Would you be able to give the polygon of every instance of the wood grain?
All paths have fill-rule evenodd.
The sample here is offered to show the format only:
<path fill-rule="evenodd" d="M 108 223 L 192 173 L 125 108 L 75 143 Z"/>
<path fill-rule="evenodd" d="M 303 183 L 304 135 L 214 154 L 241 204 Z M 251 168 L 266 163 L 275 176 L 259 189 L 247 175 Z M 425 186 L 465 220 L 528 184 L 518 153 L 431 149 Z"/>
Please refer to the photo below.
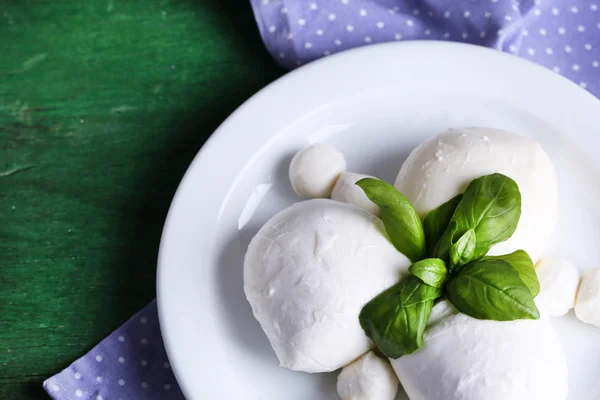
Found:
<path fill-rule="evenodd" d="M 154 298 L 156 256 L 162 225 L 174 191 L 192 158 L 220 122 L 250 95 L 283 73 L 264 50 L 247 1 L 88 0 L 4 1 L 0 9 L 0 399 L 47 399 L 40 382 L 68 365 Z"/>

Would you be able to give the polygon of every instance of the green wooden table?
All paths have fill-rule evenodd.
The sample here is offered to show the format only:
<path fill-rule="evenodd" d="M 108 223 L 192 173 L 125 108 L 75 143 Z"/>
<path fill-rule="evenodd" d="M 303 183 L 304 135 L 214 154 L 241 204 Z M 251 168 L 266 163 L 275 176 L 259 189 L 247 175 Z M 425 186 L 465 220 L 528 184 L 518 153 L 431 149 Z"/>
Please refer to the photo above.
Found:
<path fill-rule="evenodd" d="M 0 3 L 0 399 L 47 399 L 40 382 L 67 366 L 154 298 L 156 257 L 162 226 L 172 197 L 181 178 L 197 151 L 222 120 L 254 92 L 284 73 L 268 55 L 261 42 L 247 0 L 59 0 L 49 1 L 5 0 Z"/>

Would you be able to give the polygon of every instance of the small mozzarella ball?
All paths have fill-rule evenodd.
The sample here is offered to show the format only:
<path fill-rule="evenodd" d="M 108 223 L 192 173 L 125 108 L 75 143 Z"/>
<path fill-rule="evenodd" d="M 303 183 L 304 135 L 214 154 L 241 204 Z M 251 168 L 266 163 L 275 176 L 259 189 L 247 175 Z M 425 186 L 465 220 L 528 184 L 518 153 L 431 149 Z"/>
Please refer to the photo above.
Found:
<path fill-rule="evenodd" d="M 600 327 L 600 268 L 589 271 L 583 275 L 577 294 L 575 309 L 576 316 L 583 322 Z"/>
<path fill-rule="evenodd" d="M 342 400 L 394 400 L 398 390 L 398 379 L 389 362 L 379 357 L 374 352 L 370 351 L 342 369 L 337 381 L 337 390 L 339 395 Z"/>
<path fill-rule="evenodd" d="M 346 162 L 342 153 L 330 146 L 325 144 L 315 144 L 300 151 L 294 156 L 291 162 L 289 170 L 289 178 L 295 192 L 300 196 L 304 198 L 325 198 L 329 197 L 337 180 L 341 173 L 345 171 L 346 167 Z"/>
<path fill-rule="evenodd" d="M 549 316 L 556 317 L 564 315 L 575 306 L 575 299 L 580 279 L 579 270 L 570 262 L 560 258 L 549 257 L 543 258 L 536 264 L 536 271 L 540 285 L 540 293 L 538 298 L 544 306 Z"/>
<path fill-rule="evenodd" d="M 340 176 L 335 185 L 330 199 L 354 205 L 376 215 L 380 215 L 380 211 L 379 207 L 369 200 L 362 188 L 361 188 L 355 184 L 360 180 L 366 178 L 372 178 L 371 176 L 349 172 L 343 172 Z"/>

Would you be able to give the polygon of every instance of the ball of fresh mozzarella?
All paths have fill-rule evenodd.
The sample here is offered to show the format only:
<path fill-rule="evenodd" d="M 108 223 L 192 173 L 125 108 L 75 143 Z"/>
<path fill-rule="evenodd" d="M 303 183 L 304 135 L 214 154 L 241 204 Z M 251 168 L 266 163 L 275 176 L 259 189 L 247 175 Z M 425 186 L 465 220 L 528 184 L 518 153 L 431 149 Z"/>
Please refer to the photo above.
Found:
<path fill-rule="evenodd" d="M 332 371 L 346 365 L 369 350 L 371 344 L 360 326 L 358 316 L 363 306 L 382 291 L 396 283 L 407 271 L 411 262 L 395 249 L 387 237 L 381 219 L 357 207 L 328 199 L 317 199 L 297 203 L 276 215 L 263 226 L 250 243 L 244 262 L 244 290 L 256 317 L 266 334 L 282 366 L 295 370 L 310 372 Z"/>
<path fill-rule="evenodd" d="M 380 215 L 380 211 L 379 207 L 369 200 L 364 191 L 360 187 L 356 185 L 356 182 L 364 178 L 372 178 L 371 176 L 349 172 L 343 172 L 340 176 L 335 185 L 331 195 L 331 199 L 354 205 L 363 209 L 376 215 Z"/>
<path fill-rule="evenodd" d="M 330 146 L 325 144 L 315 144 L 300 151 L 294 156 L 291 162 L 289 170 L 289 178 L 295 192 L 300 196 L 304 198 L 324 198 L 329 197 L 337 180 L 340 175 L 346 168 L 346 162 L 342 153 Z"/>
<path fill-rule="evenodd" d="M 510 239 L 493 247 L 489 253 L 493 255 L 507 254 L 519 249 L 526 250 L 535 262 L 540 258 L 552 234 L 558 217 L 556 176 L 550 159 L 538 143 L 528 138 L 500 130 L 484 128 L 469 128 L 467 129 L 453 129 L 425 141 L 413 151 L 400 170 L 395 183 L 396 188 L 410 200 L 420 215 L 424 216 L 445 202 L 463 192 L 471 181 L 484 175 L 495 173 L 505 174 L 516 181 L 522 195 L 522 214 L 516 231 Z"/>
<path fill-rule="evenodd" d="M 560 258 L 548 257 L 544 257 L 537 262 L 536 267 L 536 271 L 540 285 L 540 292 L 537 299 L 542 302 L 549 316 L 556 317 L 564 315 L 575 306 L 575 300 L 580 279 L 579 271 L 573 264 L 566 260 Z"/>
<path fill-rule="evenodd" d="M 583 322 L 600 327 L 600 269 L 593 269 L 584 274 L 581 280 L 576 299 L 575 310 L 576 316 Z"/>
<path fill-rule="evenodd" d="M 566 362 L 559 339 L 552 327 L 549 317 L 543 315 L 540 320 L 495 321 L 475 319 L 456 311 L 446 300 L 435 306 L 424 339 L 424 346 L 414 353 L 391 361 L 394 368 L 406 392 L 411 399 L 444 400 L 566 400 L 568 393 Z"/>
<path fill-rule="evenodd" d="M 342 400 L 394 400 L 398 390 L 398 379 L 388 360 L 383 359 L 372 352 L 369 352 L 352 363 L 344 367 L 338 376 L 337 383 L 337 390 L 339 395 Z"/>

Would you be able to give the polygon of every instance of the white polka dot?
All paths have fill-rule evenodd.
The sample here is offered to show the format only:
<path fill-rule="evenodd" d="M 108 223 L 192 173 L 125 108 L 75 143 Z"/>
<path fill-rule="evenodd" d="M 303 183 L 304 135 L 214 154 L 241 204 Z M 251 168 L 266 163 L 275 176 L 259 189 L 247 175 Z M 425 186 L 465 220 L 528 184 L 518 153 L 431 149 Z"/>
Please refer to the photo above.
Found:
<path fill-rule="evenodd" d="M 379 21 L 378 23 L 377 21 L 377 25 L 376 23 L 377 28 L 382 29 L 385 27 L 385 23 L 381 21 Z"/>
<path fill-rule="evenodd" d="M 372 41 L 371 37 L 368 36 L 364 38 L 365 43 L 370 43 Z"/>
<path fill-rule="evenodd" d="M 552 8 L 552 11 L 551 11 L 553 15 L 559 15 L 560 12 L 558 8 Z"/>
<path fill-rule="evenodd" d="M 409 19 L 406 21 L 406 24 L 409 26 L 413 26 L 414 24 L 413 20 Z"/>
<path fill-rule="evenodd" d="M 520 9 L 520 8 L 519 4 L 513 4 L 512 8 L 513 8 L 514 11 L 519 11 Z"/>
<path fill-rule="evenodd" d="M 529 33 L 527 29 L 522 29 L 521 33 L 522 33 L 523 36 L 529 36 Z"/>
<path fill-rule="evenodd" d="M 489 18 L 491 17 L 491 13 L 489 12 L 485 12 L 484 14 L 484 18 Z"/>
<path fill-rule="evenodd" d="M 78 397 L 82 397 L 83 393 L 80 389 L 77 389 L 75 392 L 75 396 Z"/>
<path fill-rule="evenodd" d="M 164 386 L 164 390 L 168 391 L 171 387 L 171 385 L 169 384 L 165 384 Z"/>
<path fill-rule="evenodd" d="M 465 18 L 469 18 L 471 14 L 470 11 L 465 11 L 463 15 Z"/>
<path fill-rule="evenodd" d="M 514 53 L 514 52 L 518 51 L 517 50 L 516 46 L 512 45 L 509 46 L 509 51 Z"/>
<path fill-rule="evenodd" d="M 269 28 L 269 32 L 273 33 L 274 32 L 276 31 L 276 27 L 273 25 L 272 24 Z M 146 319 L 141 319 L 144 320 Z M 144 323 L 146 322 L 141 322 Z"/>
<path fill-rule="evenodd" d="M 359 12 L 360 17 L 361 16 L 365 16 L 367 15 L 367 11 L 363 9 L 362 8 Z"/>
<path fill-rule="evenodd" d="M 497 0 L 491 0 L 492 3 L 496 3 L 499 1 Z"/>
<path fill-rule="evenodd" d="M 306 42 L 304 46 L 307 50 L 308 49 L 312 48 L 312 43 L 308 42 Z"/>
<path fill-rule="evenodd" d="M 143 324 L 147 323 L 147 319 L 144 317 L 143 316 L 140 320 L 141 323 Z"/>
<path fill-rule="evenodd" d="M 119 378 L 118 383 L 120 386 L 124 386 L 125 382 L 123 379 L 120 379 Z"/>
<path fill-rule="evenodd" d="M 590 50 L 592 49 L 592 45 L 588 43 L 587 42 L 584 46 L 585 49 L 589 51 Z"/>
<path fill-rule="evenodd" d="M 444 11 L 444 18 L 449 18 L 451 16 L 451 12 L 450 11 L 446 11 L 445 13 Z"/>
<path fill-rule="evenodd" d="M 141 387 L 145 389 L 146 388 L 148 387 L 148 384 L 145 382 L 141 382 Z"/>
<path fill-rule="evenodd" d="M 150 341 L 146 338 L 142 338 L 144 339 L 141 339 L 140 343 L 143 345 L 147 345 L 149 342 Z"/>
<path fill-rule="evenodd" d="M 578 71 L 580 70 L 580 66 L 578 64 L 574 64 L 573 63 L 572 68 L 574 71 Z"/>
<path fill-rule="evenodd" d="M 539 16 L 541 15 L 541 10 L 537 8 L 535 9 L 534 10 L 534 15 Z"/>
<path fill-rule="evenodd" d="M 99 376 L 97 376 L 96 379 L 97 382 L 100 383 L 103 381 L 103 377 Z"/>
<path fill-rule="evenodd" d="M 328 56 L 332 53 L 329 51 L 324 51 L 323 54 L 324 56 Z"/>
<path fill-rule="evenodd" d="M 262 4 L 265 5 L 269 5 L 270 1 L 271 0 L 262 0 Z"/>
<path fill-rule="evenodd" d="M 103 359 L 101 355 L 97 355 L 95 358 L 96 361 L 98 362 L 102 362 Z"/>
<path fill-rule="evenodd" d="M 146 364 L 148 364 L 146 360 L 141 360 L 141 365 L 144 367 L 148 365 Z"/>
<path fill-rule="evenodd" d="M 60 389 L 58 385 L 54 385 L 53 384 L 52 389 L 54 392 L 58 392 Z"/>
<path fill-rule="evenodd" d="M 558 32 L 560 35 L 564 35 L 566 31 L 564 27 L 560 27 L 558 28 Z"/>
<path fill-rule="evenodd" d="M 531 56 L 533 56 L 535 54 L 535 50 L 532 48 L 528 48 L 527 53 Z"/>
<path fill-rule="evenodd" d="M 334 14 L 329 14 L 328 17 L 329 20 L 332 21 L 336 19 L 336 15 Z"/>
<path fill-rule="evenodd" d="M 587 83 L 585 82 L 581 82 L 579 83 L 580 87 L 585 88 L 583 89 L 587 88 Z"/>
<path fill-rule="evenodd" d="M 96 398 L 96 400 L 103 400 L 103 397 L 100 395 L 99 394 Z"/>
<path fill-rule="evenodd" d="M 335 41 L 334 39 L 334 44 L 338 46 L 339 46 L 343 43 L 338 39 L 336 39 Z"/>
<path fill-rule="evenodd" d="M 553 53 L 553 49 L 551 48 L 546 48 L 545 51 L 548 55 L 552 55 Z"/>
<path fill-rule="evenodd" d="M 119 342 L 124 342 L 125 340 L 126 339 L 122 336 L 119 336 L 118 339 Z"/>
<path fill-rule="evenodd" d="M 576 13 L 578 12 L 578 8 L 574 6 L 573 7 L 572 6 L 570 10 L 572 13 Z"/>
<path fill-rule="evenodd" d="M 322 29 L 317 29 L 315 33 L 319 36 L 322 36 L 324 32 Z"/>
<path fill-rule="evenodd" d="M 413 15 L 417 16 L 420 15 L 420 10 L 418 9 L 414 9 L 413 11 Z"/>
<path fill-rule="evenodd" d="M 303 19 L 299 19 L 298 22 L 298 24 L 302 26 L 306 24 L 306 20 Z"/>
<path fill-rule="evenodd" d="M 447 39 L 450 37 L 450 33 L 449 32 L 445 32 L 443 36 L 446 40 Z"/>
<path fill-rule="evenodd" d="M 512 16 L 508 15 L 505 15 L 504 19 L 507 21 L 512 21 Z"/>
<path fill-rule="evenodd" d="M 592 65 L 594 68 L 598 68 L 600 66 L 600 62 L 598 61 L 594 61 L 593 60 Z"/>
<path fill-rule="evenodd" d="M 81 378 L 81 374 L 78 372 L 77 371 L 74 375 L 75 379 L 79 380 Z"/>
<path fill-rule="evenodd" d="M 579 32 L 583 32 L 585 31 L 585 27 L 583 25 L 579 25 L 577 28 L 577 29 Z"/>
<path fill-rule="evenodd" d="M 311 3 L 310 5 L 310 9 L 313 10 L 317 10 L 318 8 L 317 4 L 315 3 Z"/>
<path fill-rule="evenodd" d="M 389 14 L 393 14 L 392 15 L 396 14 L 396 11 L 394 9 L 390 9 L 388 10 Z"/>
<path fill-rule="evenodd" d="M 400 40 L 402 39 L 402 35 L 398 33 L 397 32 L 394 36 L 394 37 L 396 40 Z"/>
<path fill-rule="evenodd" d="M 592 4 L 591 3 L 590 8 L 593 11 L 597 11 L 598 9 L 598 5 L 596 4 Z"/>
<path fill-rule="evenodd" d="M 560 73 L 560 68 L 557 66 L 553 67 L 552 70 L 556 73 Z"/>
<path fill-rule="evenodd" d="M 351 25 L 347 25 L 346 28 L 346 29 L 348 32 L 352 32 L 354 29 L 355 28 Z"/>
<path fill-rule="evenodd" d="M 167 369 L 170 368 L 170 364 L 167 362 L 166 361 L 163 365 L 163 367 Z"/>
<path fill-rule="evenodd" d="M 600 23 L 597 24 L 598 29 L 600 29 Z"/>
<path fill-rule="evenodd" d="M 349 0 L 341 0 L 341 3 L 345 5 L 347 5 L 349 2 Z"/>
<path fill-rule="evenodd" d="M 424 31 L 424 35 L 429 36 L 431 34 L 431 30 L 428 29 Z"/>
<path fill-rule="evenodd" d="M 547 34 L 547 30 L 543 28 L 542 27 L 539 31 L 539 32 L 542 36 L 546 36 Z"/>
<path fill-rule="evenodd" d="M 497 32 L 497 36 L 502 36 L 504 32 L 502 29 L 499 29 Z"/>
<path fill-rule="evenodd" d="M 461 35 L 462 38 L 465 39 L 468 37 L 468 33 L 467 32 L 463 32 Z"/>
<path fill-rule="evenodd" d="M 283 7 L 280 12 L 283 14 L 287 14 L 288 10 L 286 7 Z"/>
<path fill-rule="evenodd" d="M 119 357 L 118 360 L 119 363 L 125 363 L 125 361 L 124 357 Z"/>
<path fill-rule="evenodd" d="M 572 51 L 572 47 L 568 45 L 566 45 L 564 49 L 566 53 L 571 53 Z"/>
<path fill-rule="evenodd" d="M 486 32 L 485 31 L 481 31 L 483 32 L 480 32 L 480 38 L 484 38 L 486 36 Z"/>
<path fill-rule="evenodd" d="M 293 38 L 293 34 L 291 33 L 290 32 L 287 36 L 287 39 L 290 40 Z"/>

